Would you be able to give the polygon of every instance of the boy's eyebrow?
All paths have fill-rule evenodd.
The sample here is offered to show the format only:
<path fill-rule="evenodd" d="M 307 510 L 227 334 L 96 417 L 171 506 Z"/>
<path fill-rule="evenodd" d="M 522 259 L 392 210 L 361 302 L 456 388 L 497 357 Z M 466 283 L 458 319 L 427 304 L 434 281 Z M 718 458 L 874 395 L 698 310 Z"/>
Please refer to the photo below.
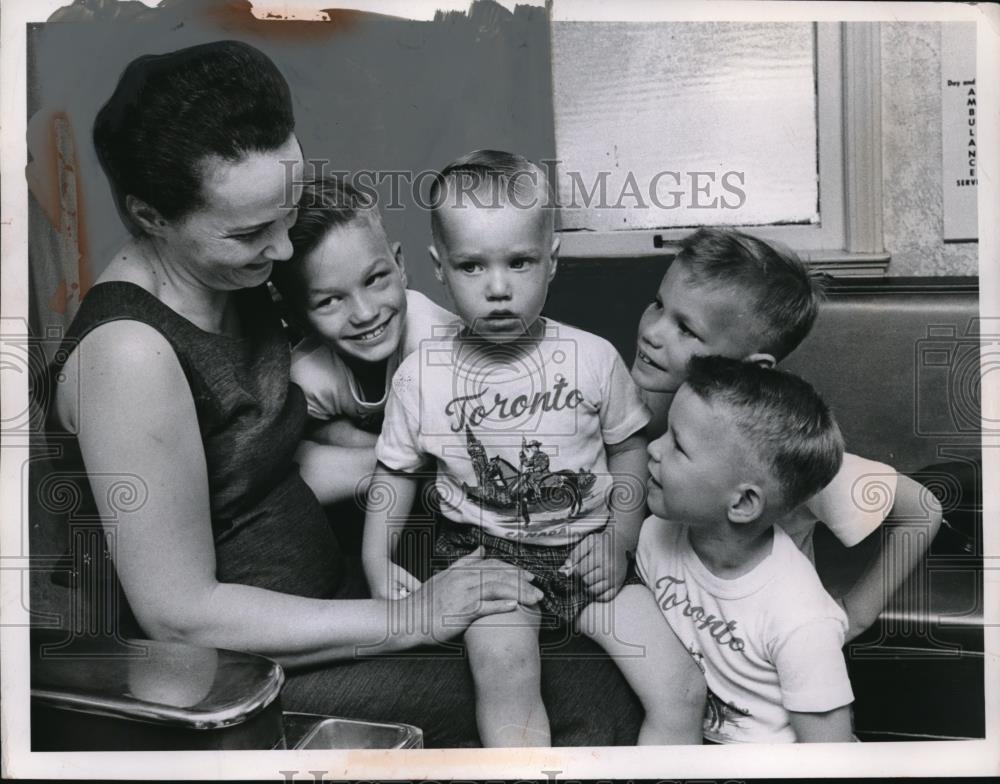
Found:
<path fill-rule="evenodd" d="M 536 258 L 540 255 L 539 249 L 533 246 L 519 248 L 512 248 L 508 250 L 509 256 L 517 258 L 529 257 Z M 482 258 L 481 254 L 474 252 L 458 253 L 448 253 L 449 260 L 457 262 L 468 261 L 478 261 Z"/>
<path fill-rule="evenodd" d="M 689 307 L 687 303 L 683 302 L 673 306 L 679 320 L 684 322 L 694 332 L 700 336 L 703 336 L 707 330 L 707 324 L 696 309 Z"/>
<path fill-rule="evenodd" d="M 373 273 L 380 264 L 392 264 L 388 257 L 381 256 L 377 256 L 363 271 L 360 276 L 363 280 Z M 324 288 L 310 288 L 308 293 L 313 294 L 325 293 L 331 290 L 334 290 L 338 287 L 328 287 Z"/>

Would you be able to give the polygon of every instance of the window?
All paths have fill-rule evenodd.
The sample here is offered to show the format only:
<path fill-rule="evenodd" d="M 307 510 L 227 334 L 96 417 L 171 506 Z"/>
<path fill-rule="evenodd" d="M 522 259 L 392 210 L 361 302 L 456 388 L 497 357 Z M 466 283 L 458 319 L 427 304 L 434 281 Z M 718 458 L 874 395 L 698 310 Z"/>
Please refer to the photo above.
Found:
<path fill-rule="evenodd" d="M 853 274 L 881 274 L 889 260 L 881 241 L 881 162 L 878 25 L 872 23 L 556 22 L 551 25 L 558 192 L 564 205 L 562 254 L 567 257 L 661 255 L 694 225 L 737 225 L 752 233 L 789 244 L 818 267 Z"/>

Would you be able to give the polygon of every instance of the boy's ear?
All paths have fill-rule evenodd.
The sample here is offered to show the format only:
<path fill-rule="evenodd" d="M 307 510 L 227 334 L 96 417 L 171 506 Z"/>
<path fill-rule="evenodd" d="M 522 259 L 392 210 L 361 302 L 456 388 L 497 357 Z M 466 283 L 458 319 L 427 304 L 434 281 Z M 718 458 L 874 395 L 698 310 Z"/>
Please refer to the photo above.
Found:
<path fill-rule="evenodd" d="M 760 352 L 749 355 L 742 361 L 753 363 L 765 368 L 774 368 L 777 363 L 776 359 L 772 354 Z"/>
<path fill-rule="evenodd" d="M 428 248 L 429 254 L 435 266 L 435 276 L 440 284 L 444 284 L 444 279 L 442 269 L 442 263 L 435 245 L 432 243 Z"/>
<path fill-rule="evenodd" d="M 139 198 L 130 194 L 126 196 L 125 205 L 127 212 L 133 221 L 146 233 L 153 236 L 162 236 L 167 223 L 158 210 Z"/>
<path fill-rule="evenodd" d="M 727 515 L 730 522 L 738 525 L 749 524 L 758 520 L 764 511 L 765 497 L 760 486 L 750 483 L 741 483 L 732 496 L 727 511 Z"/>
<path fill-rule="evenodd" d="M 550 267 L 548 277 L 549 281 L 551 281 L 555 275 L 557 267 L 559 249 L 561 241 L 559 237 L 555 235 L 550 252 Z"/>
<path fill-rule="evenodd" d="M 394 242 L 390 244 L 390 249 L 396 264 L 400 271 L 404 287 L 406 286 L 407 282 L 405 267 L 405 263 L 401 242 Z"/>

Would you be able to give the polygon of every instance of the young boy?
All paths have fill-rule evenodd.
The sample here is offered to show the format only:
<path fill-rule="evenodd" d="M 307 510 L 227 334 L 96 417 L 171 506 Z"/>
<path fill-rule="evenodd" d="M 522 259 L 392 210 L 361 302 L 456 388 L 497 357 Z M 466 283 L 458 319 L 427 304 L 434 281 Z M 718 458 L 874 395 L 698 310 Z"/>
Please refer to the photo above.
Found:
<path fill-rule="evenodd" d="M 623 641 L 641 642 L 649 652 L 657 649 L 657 636 L 669 633 L 649 620 L 655 606 L 703 671 L 709 689 L 703 735 L 712 742 L 773 742 L 851 741 L 850 703 L 854 701 L 841 649 L 847 625 L 845 614 L 824 590 L 812 565 L 777 524 L 784 514 L 830 481 L 840 466 L 843 449 L 840 432 L 829 411 L 809 385 L 795 376 L 749 363 L 711 356 L 693 358 L 670 411 L 668 432 L 649 445 L 649 507 L 653 514 L 643 523 L 636 559 L 637 585 L 627 584 L 613 601 L 598 612 L 612 613 L 614 638 L 592 635 L 617 655 Z M 648 711 L 639 742 L 655 743 L 673 740 L 657 736 L 656 730 L 674 720 L 674 705 L 662 699 L 663 684 L 678 676 L 655 656 L 616 656 L 616 661 Z"/>
<path fill-rule="evenodd" d="M 647 433 L 651 440 L 664 432 L 672 397 L 685 380 L 688 360 L 695 355 L 719 355 L 773 366 L 795 348 L 809 332 L 819 309 L 819 293 L 801 261 L 792 253 L 738 231 L 703 228 L 686 237 L 664 277 L 653 303 L 648 306 L 640 319 L 637 352 L 632 374 L 654 416 Z M 884 524 L 908 523 L 922 526 L 928 533 L 921 541 L 931 542 L 942 518 L 932 496 L 917 483 L 886 465 L 846 453 L 841 470 L 829 485 L 790 513 L 780 524 L 809 558 L 813 557 L 812 536 L 817 520 L 822 521 L 846 547 L 853 547 Z M 896 553 L 884 547 L 841 600 L 849 619 L 848 641 L 854 638 L 875 622 L 887 598 L 917 565 L 926 547 L 908 545 Z M 854 499 L 866 497 L 862 489 L 869 475 L 890 493 L 892 503 L 866 508 Z"/>
<path fill-rule="evenodd" d="M 362 555 L 371 590 L 377 596 L 399 595 L 410 579 L 391 563 L 394 542 L 388 526 L 406 519 L 414 500 L 414 473 L 430 461 L 435 465 L 438 508 L 435 569 L 483 545 L 487 557 L 498 558 L 530 571 L 543 594 L 543 614 L 569 623 L 591 599 L 610 599 L 625 578 L 626 552 L 634 548 L 643 512 L 641 487 L 645 472 L 643 429 L 649 416 L 621 358 L 607 340 L 541 317 L 548 286 L 556 271 L 558 245 L 544 172 L 518 155 L 478 150 L 445 167 L 432 190 L 432 255 L 438 279 L 447 289 L 464 326 L 460 332 L 424 346 L 405 360 L 395 375 L 376 455 L 380 465 L 372 487 L 379 485 L 385 504 L 369 507 Z M 477 720 L 482 744 L 489 747 L 541 746 L 550 744 L 548 719 L 540 697 L 539 613 L 524 607 L 471 626 L 464 636 L 477 694 Z M 614 506 L 626 494 L 636 502 L 621 510 Z"/>
<path fill-rule="evenodd" d="M 352 496 L 374 469 L 374 447 L 381 424 L 391 378 L 404 357 L 415 350 L 421 340 L 432 337 L 435 327 L 455 321 L 455 316 L 407 286 L 401 245 L 387 238 L 375 205 L 351 186 L 336 178 L 321 178 L 305 186 L 295 225 L 289 232 L 294 254 L 289 261 L 275 267 L 273 281 L 288 305 L 293 318 L 309 333 L 292 351 L 291 379 L 303 390 L 311 423 L 298 457 L 303 476 L 324 504 Z"/>

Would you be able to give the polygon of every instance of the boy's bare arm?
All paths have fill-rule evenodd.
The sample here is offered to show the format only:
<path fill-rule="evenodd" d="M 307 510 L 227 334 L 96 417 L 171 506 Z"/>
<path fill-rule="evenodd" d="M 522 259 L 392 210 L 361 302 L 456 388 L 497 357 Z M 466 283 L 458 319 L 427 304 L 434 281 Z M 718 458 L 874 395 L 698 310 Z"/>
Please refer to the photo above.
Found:
<path fill-rule="evenodd" d="M 405 570 L 392 562 L 394 554 L 398 529 L 405 525 L 413 505 L 418 482 L 413 476 L 392 470 L 379 463 L 370 484 L 368 510 L 366 514 L 362 550 L 362 558 L 365 574 L 373 597 L 395 599 L 413 592 L 420 582 Z"/>
<path fill-rule="evenodd" d="M 646 480 L 648 471 L 647 438 L 643 433 L 636 433 L 620 443 L 606 446 L 609 470 L 614 480 L 621 483 L 619 492 L 612 492 L 612 511 L 616 537 L 627 551 L 634 552 L 638 540 L 640 528 L 646 512 L 645 497 Z"/>
<path fill-rule="evenodd" d="M 609 472 L 618 487 L 611 490 L 611 510 L 607 527 L 586 537 L 576 545 L 561 570 L 565 573 L 575 573 L 581 578 L 596 601 L 607 601 L 616 594 L 624 579 L 627 565 L 627 553 L 634 552 L 645 511 L 646 437 L 637 433 L 617 444 L 606 446 Z"/>
<path fill-rule="evenodd" d="M 364 496 L 375 465 L 374 450 L 369 447 L 334 446 L 306 439 L 300 442 L 295 457 L 302 478 L 310 487 L 322 505 Z"/>
<path fill-rule="evenodd" d="M 942 514 L 940 505 L 932 493 L 915 481 L 899 474 L 893 506 L 880 528 L 881 544 L 877 554 L 855 583 L 841 599 L 849 621 L 847 640 L 852 640 L 874 624 L 889 598 L 921 562 L 941 523 Z"/>
<path fill-rule="evenodd" d="M 845 705 L 830 711 L 819 713 L 795 712 L 789 710 L 789 718 L 796 735 L 797 742 L 804 743 L 827 742 L 849 742 L 853 740 L 851 713 L 851 705 Z"/>

